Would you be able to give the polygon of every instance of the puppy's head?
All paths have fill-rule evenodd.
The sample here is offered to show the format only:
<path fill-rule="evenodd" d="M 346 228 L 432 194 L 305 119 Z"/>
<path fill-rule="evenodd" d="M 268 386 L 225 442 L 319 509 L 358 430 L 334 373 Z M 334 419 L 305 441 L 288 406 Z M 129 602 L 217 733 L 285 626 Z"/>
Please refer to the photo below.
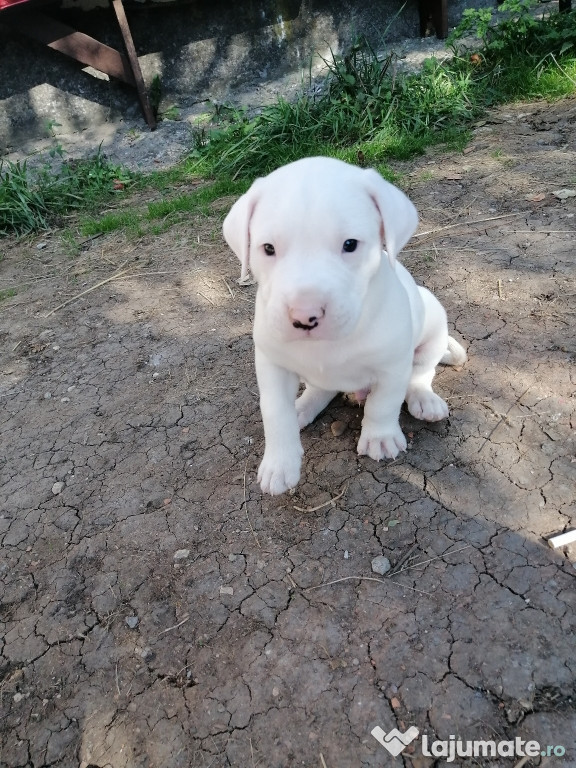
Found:
<path fill-rule="evenodd" d="M 301 160 L 283 167 L 256 182 L 233 206 L 224 222 L 224 237 L 242 263 L 241 279 L 246 278 L 250 269 L 258 284 L 258 305 L 265 314 L 269 333 L 286 340 L 308 337 L 320 339 L 342 338 L 352 332 L 359 320 L 370 284 L 381 266 L 383 248 L 387 251 L 389 263 L 393 265 L 397 255 L 416 229 L 417 215 L 414 206 L 403 193 L 372 170 L 364 170 L 333 159 L 319 157 Z"/>

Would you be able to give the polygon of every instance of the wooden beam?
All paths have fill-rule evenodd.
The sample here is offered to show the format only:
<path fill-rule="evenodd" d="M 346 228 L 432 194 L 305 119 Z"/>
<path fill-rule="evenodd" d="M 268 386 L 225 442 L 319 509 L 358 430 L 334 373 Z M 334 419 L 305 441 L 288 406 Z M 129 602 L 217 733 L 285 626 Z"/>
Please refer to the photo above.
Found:
<path fill-rule="evenodd" d="M 2 15 L 2 22 L 22 34 L 36 40 L 74 59 L 84 65 L 90 66 L 135 88 L 146 120 L 151 130 L 156 129 L 156 120 L 151 106 L 123 5 L 121 0 L 111 0 L 113 9 L 121 31 L 127 55 L 121 53 L 115 49 L 53 18 L 41 11 L 29 10 L 22 12 L 7 13 Z"/>
<path fill-rule="evenodd" d="M 422 37 L 426 36 L 428 29 L 427 29 L 429 20 L 431 19 L 437 37 L 443 39 L 447 37 L 448 31 L 447 0 L 419 0 L 420 34 Z"/>
<path fill-rule="evenodd" d="M 90 66 L 115 78 L 135 87 L 136 83 L 130 62 L 127 57 L 110 47 L 81 32 L 75 30 L 67 25 L 48 16 L 40 11 L 26 10 L 25 14 L 5 14 L 2 18 L 2 24 L 8 24 L 19 32 L 48 46 L 86 65 Z"/>
<path fill-rule="evenodd" d="M 115 12 L 122 35 L 133 75 L 135 85 L 146 120 L 152 131 L 156 128 L 156 121 L 145 85 L 133 40 L 123 5 L 122 0 L 112 0 L 112 5 Z"/>

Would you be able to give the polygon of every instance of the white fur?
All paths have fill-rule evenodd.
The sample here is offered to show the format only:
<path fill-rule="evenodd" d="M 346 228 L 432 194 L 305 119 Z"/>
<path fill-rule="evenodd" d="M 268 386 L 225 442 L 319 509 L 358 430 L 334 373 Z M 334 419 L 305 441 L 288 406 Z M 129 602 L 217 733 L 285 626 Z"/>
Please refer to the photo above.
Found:
<path fill-rule="evenodd" d="M 265 437 L 265 451 L 258 475 L 262 491 L 277 495 L 295 486 L 299 479 L 303 452 L 298 432 L 318 415 L 337 393 L 368 390 L 357 453 L 375 459 L 394 458 L 407 447 L 398 419 L 403 400 L 414 417 L 434 422 L 449 416 L 445 402 L 433 392 L 431 385 L 437 363 L 461 364 L 467 359 L 464 349 L 448 335 L 445 310 L 430 292 L 416 285 L 409 272 L 395 259 L 416 229 L 418 220 L 415 208 L 406 195 L 372 170 L 364 170 L 333 159 L 316 157 L 289 164 L 260 179 L 234 204 L 224 223 L 224 237 L 242 263 L 242 279 L 251 271 L 258 284 L 254 329 L 256 369 Z M 300 379 L 307 383 L 303 394 L 296 400 Z M 356 250 L 348 252 L 349 240 L 357 240 Z M 267 255 L 264 246 L 274 246 L 274 255 Z"/>

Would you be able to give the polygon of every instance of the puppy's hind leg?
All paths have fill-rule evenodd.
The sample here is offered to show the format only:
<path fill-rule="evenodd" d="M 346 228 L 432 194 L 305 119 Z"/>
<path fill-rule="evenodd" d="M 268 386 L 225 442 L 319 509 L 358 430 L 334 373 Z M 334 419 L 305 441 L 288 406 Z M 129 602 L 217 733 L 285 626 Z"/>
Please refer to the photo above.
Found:
<path fill-rule="evenodd" d="M 427 290 L 423 288 L 419 288 L 425 307 L 425 319 L 422 337 L 414 353 L 413 367 L 411 377 L 406 396 L 406 402 L 410 413 L 416 418 L 428 421 L 438 421 L 448 417 L 449 413 L 447 403 L 432 390 L 432 383 L 435 372 L 436 365 L 444 360 L 448 363 L 452 363 L 452 356 L 448 361 L 448 355 L 452 353 L 450 341 L 457 345 L 465 355 L 464 351 L 448 334 L 446 314 L 440 302 Z M 454 357 L 460 359 L 455 348 Z"/>
<path fill-rule="evenodd" d="M 338 391 L 328 391 L 306 384 L 305 391 L 296 399 L 296 409 L 298 420 L 298 425 L 301 430 L 313 421 L 316 417 L 331 401 L 338 393 Z"/>

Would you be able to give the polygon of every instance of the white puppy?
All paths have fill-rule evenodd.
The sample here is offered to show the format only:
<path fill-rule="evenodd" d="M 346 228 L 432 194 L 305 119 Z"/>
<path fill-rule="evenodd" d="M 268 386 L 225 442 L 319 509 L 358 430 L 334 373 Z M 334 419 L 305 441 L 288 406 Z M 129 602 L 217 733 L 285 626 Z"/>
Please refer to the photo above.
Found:
<path fill-rule="evenodd" d="M 437 363 L 460 365 L 467 359 L 464 349 L 448 335 L 445 310 L 427 289 L 418 287 L 406 269 L 395 259 L 417 228 L 417 211 L 406 195 L 372 170 L 364 170 L 334 159 L 318 157 L 293 162 L 254 182 L 249 191 L 234 204 L 223 225 L 225 239 L 242 263 L 242 279 L 251 271 L 258 284 L 254 325 L 255 359 L 265 437 L 265 452 L 257 475 L 263 491 L 277 495 L 298 484 L 303 451 L 298 431 L 314 420 L 338 392 L 356 392 L 359 399 L 366 399 L 358 452 L 375 460 L 395 457 L 408 446 L 399 425 L 399 413 L 404 399 L 412 416 L 433 422 L 448 417 L 447 404 L 431 389 Z M 305 390 L 296 401 L 300 380 L 306 382 Z"/>

